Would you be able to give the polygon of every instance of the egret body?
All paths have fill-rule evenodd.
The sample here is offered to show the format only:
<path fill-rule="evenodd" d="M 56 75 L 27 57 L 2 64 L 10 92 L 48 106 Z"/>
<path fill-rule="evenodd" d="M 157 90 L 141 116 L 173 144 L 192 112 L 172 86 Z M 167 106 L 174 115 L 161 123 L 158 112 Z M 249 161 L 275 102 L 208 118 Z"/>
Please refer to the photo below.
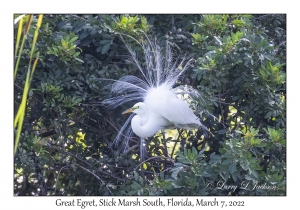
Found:
<path fill-rule="evenodd" d="M 131 121 L 131 126 L 134 133 L 138 136 L 144 138 L 153 136 L 160 130 L 171 129 L 176 128 L 184 128 L 190 130 L 198 128 L 201 124 L 198 118 L 193 112 L 189 106 L 188 103 L 178 98 L 174 92 L 166 85 L 162 85 L 156 88 L 151 88 L 146 95 L 144 102 L 137 103 L 131 108 L 123 112 L 123 114 L 132 112 L 136 114 Z"/>
<path fill-rule="evenodd" d="M 145 61 L 143 67 L 139 62 L 136 54 L 125 41 L 122 36 L 120 36 L 129 50 L 133 62 L 139 71 L 139 76 L 128 75 L 124 76 L 118 80 L 114 80 L 111 90 L 113 97 L 106 99 L 103 103 L 112 109 L 130 102 L 135 102 L 134 106 L 122 113 L 128 113 L 133 112 L 134 114 L 129 117 L 120 130 L 113 143 L 122 147 L 125 151 L 130 148 L 130 142 L 132 142 L 132 132 L 141 138 L 140 145 L 142 150 L 146 137 L 154 136 L 158 131 L 172 128 L 182 128 L 190 130 L 196 129 L 200 127 L 206 129 L 201 123 L 197 116 L 193 112 L 186 101 L 177 97 L 180 93 L 187 95 L 192 95 L 201 98 L 197 90 L 190 87 L 182 86 L 173 89 L 180 76 L 184 73 L 192 61 L 182 62 L 177 66 L 177 62 L 173 62 L 171 49 L 167 41 L 166 47 L 162 48 L 155 41 L 151 42 L 148 37 L 141 43 L 138 42 L 142 48 L 145 56 Z"/>

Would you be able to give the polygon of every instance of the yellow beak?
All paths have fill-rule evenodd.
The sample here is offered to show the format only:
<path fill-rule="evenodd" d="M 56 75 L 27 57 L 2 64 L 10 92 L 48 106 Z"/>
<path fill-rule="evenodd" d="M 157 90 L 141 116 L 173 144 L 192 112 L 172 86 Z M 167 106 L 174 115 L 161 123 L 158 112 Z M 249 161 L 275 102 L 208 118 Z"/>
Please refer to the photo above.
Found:
<path fill-rule="evenodd" d="M 124 111 L 122 114 L 125 114 L 133 112 L 135 109 L 136 108 L 131 107 L 133 108 L 130 108 Z"/>

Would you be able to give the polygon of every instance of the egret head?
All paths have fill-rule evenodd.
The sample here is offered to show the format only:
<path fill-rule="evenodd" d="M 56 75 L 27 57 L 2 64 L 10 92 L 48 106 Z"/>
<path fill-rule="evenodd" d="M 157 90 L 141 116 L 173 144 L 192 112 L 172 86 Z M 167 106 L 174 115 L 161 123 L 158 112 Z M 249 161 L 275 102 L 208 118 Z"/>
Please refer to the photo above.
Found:
<path fill-rule="evenodd" d="M 140 102 L 137 103 L 132 107 L 126 110 L 121 114 L 125 114 L 130 113 L 132 112 L 137 114 L 138 115 L 143 115 L 147 110 L 146 105 L 144 103 Z"/>

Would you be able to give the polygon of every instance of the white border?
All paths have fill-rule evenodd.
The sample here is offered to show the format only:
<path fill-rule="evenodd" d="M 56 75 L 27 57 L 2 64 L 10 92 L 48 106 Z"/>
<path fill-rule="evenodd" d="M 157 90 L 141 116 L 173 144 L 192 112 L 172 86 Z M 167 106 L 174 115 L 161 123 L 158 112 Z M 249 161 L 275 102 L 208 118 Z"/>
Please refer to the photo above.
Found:
<path fill-rule="evenodd" d="M 24 1 L 15 0 L 5 2 L 1 6 L 1 33 L 1 47 L 0 51 L 1 65 L 0 69 L 1 75 L 1 81 L 0 86 L 2 103 L 1 104 L 1 134 L 1 153 L 0 161 L 1 165 L 0 190 L 1 196 L 0 201 L 1 209 L 10 209 L 14 208 L 29 209 L 60 209 L 55 206 L 55 200 L 60 197 L 42 197 L 38 198 L 26 197 L 14 197 L 13 194 L 13 85 L 13 13 L 20 13 L 113 13 L 134 13 L 138 14 L 145 13 L 149 14 L 158 13 L 195 13 L 199 14 L 208 13 L 287 13 L 287 43 L 288 47 L 287 60 L 287 120 L 287 159 L 287 196 L 279 197 L 217 197 L 217 199 L 226 201 L 235 200 L 245 201 L 245 205 L 244 209 L 253 209 L 253 207 L 258 207 L 262 209 L 266 209 L 294 206 L 299 206 L 298 192 L 299 182 L 298 178 L 299 170 L 298 154 L 300 149 L 298 136 L 299 124 L 299 106 L 298 99 L 300 95 L 296 85 L 300 83 L 300 70 L 298 62 L 299 58 L 299 17 L 296 1 L 277 1 L 273 0 L 257 1 L 259 0 L 245 1 L 238 0 L 230 1 L 219 0 L 209 1 L 192 0 L 178 1 L 149 0 L 147 1 L 122 1 L 118 0 L 104 1 L 34 1 L 30 0 Z M 67 199 L 80 198 L 87 200 L 92 197 L 72 197 Z M 202 197 L 205 199 L 213 199 L 213 197 Z M 178 209 L 184 207 L 173 207 L 171 208 Z M 131 209 L 135 207 L 127 207 L 124 209 Z M 101 197 L 95 197 L 96 201 Z M 103 209 L 108 209 L 103 207 L 97 207 Z M 167 196 L 161 199 L 166 200 Z"/>

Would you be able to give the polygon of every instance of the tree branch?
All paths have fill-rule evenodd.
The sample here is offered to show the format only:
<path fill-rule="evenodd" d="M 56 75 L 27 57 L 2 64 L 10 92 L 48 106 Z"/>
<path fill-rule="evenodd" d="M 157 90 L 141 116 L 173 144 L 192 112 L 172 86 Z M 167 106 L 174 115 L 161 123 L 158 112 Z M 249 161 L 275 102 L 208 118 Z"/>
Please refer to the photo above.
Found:
<path fill-rule="evenodd" d="M 175 163 L 174 160 L 169 157 L 159 156 L 154 156 L 156 157 L 152 157 L 140 163 L 134 170 L 135 172 L 143 163 L 147 162 L 152 159 L 163 158 L 164 159 L 168 159 L 174 164 Z"/>

